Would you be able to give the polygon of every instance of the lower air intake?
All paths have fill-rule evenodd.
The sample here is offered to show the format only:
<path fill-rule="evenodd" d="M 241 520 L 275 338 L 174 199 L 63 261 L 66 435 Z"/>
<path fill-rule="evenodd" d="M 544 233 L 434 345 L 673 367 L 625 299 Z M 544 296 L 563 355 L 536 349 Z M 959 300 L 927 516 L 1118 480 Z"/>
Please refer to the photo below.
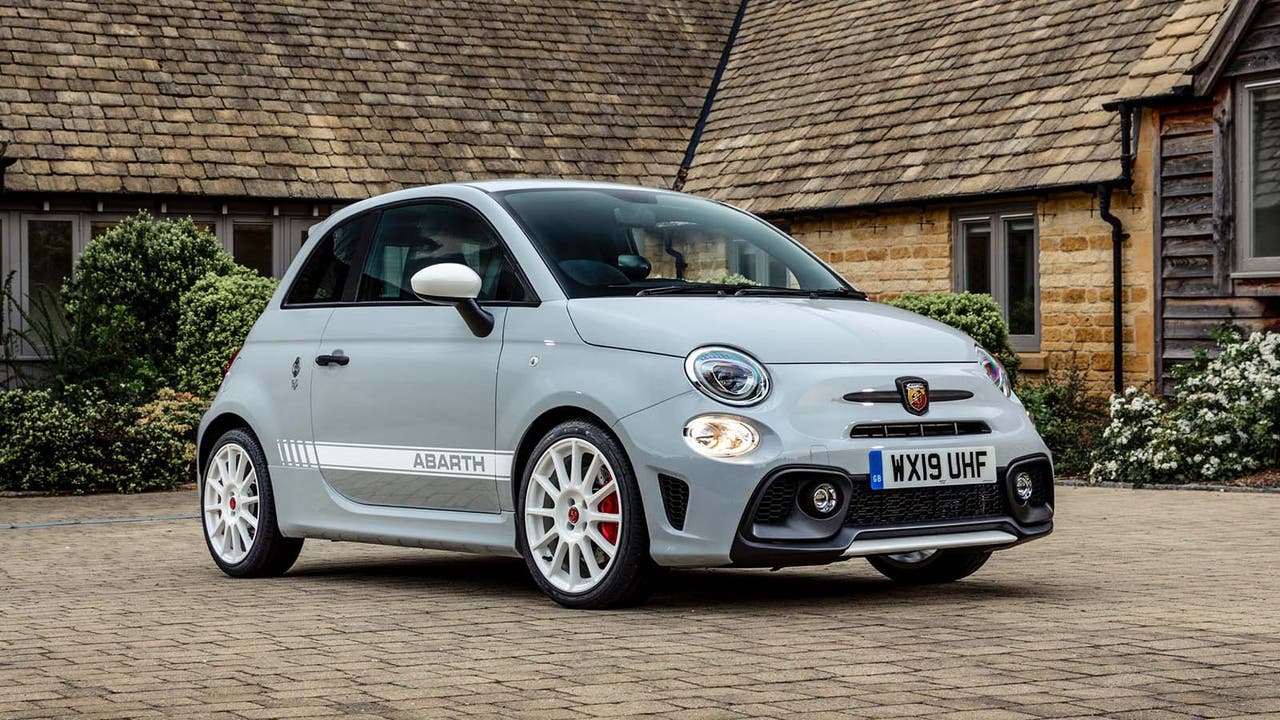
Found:
<path fill-rule="evenodd" d="M 673 528 L 680 531 L 684 527 L 689 497 L 689 491 L 688 484 L 683 480 L 670 476 L 659 474 L 659 481 L 662 499 L 667 519 Z"/>

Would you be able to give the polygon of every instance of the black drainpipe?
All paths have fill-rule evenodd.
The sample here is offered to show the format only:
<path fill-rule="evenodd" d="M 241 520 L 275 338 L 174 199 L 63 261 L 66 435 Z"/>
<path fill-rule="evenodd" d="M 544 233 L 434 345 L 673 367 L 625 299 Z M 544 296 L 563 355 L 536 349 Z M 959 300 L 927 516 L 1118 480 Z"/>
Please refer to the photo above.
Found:
<path fill-rule="evenodd" d="M 1096 186 L 1101 218 L 1111 225 L 1112 254 L 1113 314 L 1113 354 L 1114 392 L 1120 394 L 1123 390 L 1122 283 L 1122 250 L 1123 242 L 1128 236 L 1123 227 L 1121 220 L 1111 213 L 1112 185 L 1104 183 Z"/>
<path fill-rule="evenodd" d="M 1123 242 L 1129 237 L 1120 219 L 1111 213 L 1112 192 L 1117 186 L 1126 191 L 1132 187 L 1133 145 L 1132 131 L 1133 127 L 1133 107 L 1125 102 L 1117 106 L 1120 116 L 1121 156 L 1121 177 L 1117 183 L 1101 183 L 1096 189 L 1101 218 L 1111 226 L 1112 253 L 1113 317 L 1113 387 L 1116 394 L 1123 392 L 1123 325 L 1122 314 L 1123 287 L 1122 254 Z"/>
<path fill-rule="evenodd" d="M 695 157 L 697 147 L 711 111 L 721 78 L 727 65 L 746 10 L 747 0 L 740 0 L 739 6 L 724 47 L 718 65 L 715 70 L 697 121 L 672 189 L 680 192 L 684 184 Z"/>

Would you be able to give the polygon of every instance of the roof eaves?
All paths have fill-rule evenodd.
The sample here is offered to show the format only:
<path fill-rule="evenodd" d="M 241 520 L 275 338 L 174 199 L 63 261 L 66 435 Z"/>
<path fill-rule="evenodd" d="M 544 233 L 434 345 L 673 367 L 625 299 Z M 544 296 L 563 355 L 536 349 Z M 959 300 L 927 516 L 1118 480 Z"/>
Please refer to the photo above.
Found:
<path fill-rule="evenodd" d="M 1241 0 L 1230 10 L 1231 14 L 1222 24 L 1201 61 L 1191 68 L 1188 74 L 1193 80 L 1193 96 L 1206 96 L 1218 82 L 1235 49 L 1247 31 L 1262 5 L 1261 0 Z"/>
<path fill-rule="evenodd" d="M 835 213 L 881 210 L 896 207 L 908 207 L 942 203 L 952 204 L 991 200 L 1001 200 L 1014 197 L 1042 195 L 1052 193 L 1074 191 L 1093 192 L 1099 185 L 1116 186 L 1123 184 L 1125 179 L 1118 177 L 1095 181 L 1060 183 L 1056 184 L 1018 187 L 1004 190 L 972 193 L 931 195 L 914 198 L 897 198 L 891 201 L 829 206 L 815 205 L 776 211 L 762 211 L 758 213 L 761 217 L 778 218 Z"/>

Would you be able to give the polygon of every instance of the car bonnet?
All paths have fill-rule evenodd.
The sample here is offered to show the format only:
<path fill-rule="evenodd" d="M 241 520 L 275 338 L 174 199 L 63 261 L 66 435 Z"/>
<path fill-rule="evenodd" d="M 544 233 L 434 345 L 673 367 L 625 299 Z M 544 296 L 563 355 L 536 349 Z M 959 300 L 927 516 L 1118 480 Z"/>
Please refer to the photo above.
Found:
<path fill-rule="evenodd" d="M 726 345 L 745 350 L 766 364 L 795 363 L 887 363 L 963 362 L 974 360 L 974 341 L 964 334 L 931 319 L 882 304 L 858 300 L 719 296 L 675 297 L 647 296 L 574 299 L 569 302 L 569 313 L 580 336 L 588 344 L 684 357 L 697 346 Z"/>

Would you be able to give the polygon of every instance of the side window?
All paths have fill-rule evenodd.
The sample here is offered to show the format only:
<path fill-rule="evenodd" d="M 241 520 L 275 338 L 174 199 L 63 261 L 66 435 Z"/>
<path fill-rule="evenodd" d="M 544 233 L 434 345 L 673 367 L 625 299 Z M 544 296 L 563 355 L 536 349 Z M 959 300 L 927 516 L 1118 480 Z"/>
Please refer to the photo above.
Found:
<path fill-rule="evenodd" d="M 1242 271 L 1274 275 L 1280 272 L 1280 79 L 1270 78 L 1244 85 L 1238 93 L 1237 152 L 1236 172 L 1237 204 L 1236 226 L 1237 238 L 1237 268 Z"/>
<path fill-rule="evenodd" d="M 517 301 L 525 299 L 525 291 L 500 240 L 484 220 L 470 209 L 447 203 L 426 203 L 392 208 L 383 212 L 368 252 L 357 300 L 366 302 L 414 300 L 410 280 L 416 272 L 430 265 L 444 263 L 466 264 L 482 278 L 481 301 Z"/>
<path fill-rule="evenodd" d="M 342 300 L 344 289 L 359 242 L 374 215 L 366 214 L 340 225 L 328 234 L 314 249 L 297 276 L 286 300 L 288 304 L 302 305 L 338 302 Z"/>

